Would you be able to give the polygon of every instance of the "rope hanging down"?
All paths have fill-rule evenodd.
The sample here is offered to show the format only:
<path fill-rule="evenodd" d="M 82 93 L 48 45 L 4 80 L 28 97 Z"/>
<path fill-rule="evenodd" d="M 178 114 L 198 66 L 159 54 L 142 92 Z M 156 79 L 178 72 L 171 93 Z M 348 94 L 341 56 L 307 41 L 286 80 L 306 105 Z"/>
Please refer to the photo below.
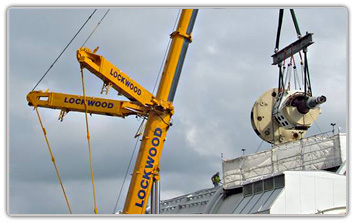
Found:
<path fill-rule="evenodd" d="M 62 55 L 69 46 L 80 32 L 86 24 L 91 18 L 96 11 L 97 10 L 96 8 L 84 23 L 74 36 L 69 42 L 63 50 L 59 55 L 54 61 L 48 69 L 44 74 L 33 88 L 32 91 L 36 90 L 35 89 L 48 73 L 54 65 Z"/>
<path fill-rule="evenodd" d="M 57 167 L 55 158 L 53 154 L 48 140 L 46 131 L 44 127 L 39 113 L 38 110 L 37 106 L 33 107 L 35 108 L 37 115 L 39 121 L 45 138 L 46 142 L 51 158 L 52 161 L 56 171 L 56 174 L 63 192 L 66 203 L 70 214 L 72 214 L 72 211 L 66 194 L 62 181 L 59 171 L 59 168 Z"/>
<path fill-rule="evenodd" d="M 87 101 L 85 91 L 85 86 L 83 73 L 83 69 L 81 66 L 81 75 L 83 94 L 85 110 L 85 118 L 86 122 L 87 138 L 88 142 L 89 158 L 90 166 L 91 178 L 93 190 L 94 208 L 94 213 L 97 214 L 97 210 L 96 197 L 94 179 L 93 170 L 92 159 L 91 146 L 89 129 L 88 122 L 88 116 L 87 105 Z"/>

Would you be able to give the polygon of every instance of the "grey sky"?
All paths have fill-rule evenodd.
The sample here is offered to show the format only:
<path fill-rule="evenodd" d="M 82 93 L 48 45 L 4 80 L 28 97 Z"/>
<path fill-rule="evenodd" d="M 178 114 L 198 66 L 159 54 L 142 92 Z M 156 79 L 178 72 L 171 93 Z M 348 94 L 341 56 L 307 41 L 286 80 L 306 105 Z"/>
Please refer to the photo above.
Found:
<path fill-rule="evenodd" d="M 271 55 L 274 49 L 278 15 L 278 8 L 244 8 L 210 9 L 199 9 L 193 35 L 193 42 L 189 47 L 174 103 L 175 107 L 174 124 L 168 133 L 161 161 L 161 194 L 164 199 L 212 186 L 210 176 L 221 169 L 220 153 L 226 158 L 233 158 L 241 155 L 241 149 L 245 148 L 247 153 L 255 152 L 261 141 L 253 131 L 250 121 L 250 112 L 254 102 L 264 91 L 277 86 L 277 67 L 271 65 Z M 45 143 L 41 129 L 32 107 L 27 106 L 26 96 L 93 10 L 89 8 L 81 9 L 13 8 L 8 11 L 9 121 L 9 183 L 10 214 L 53 214 L 68 213 Z M 99 53 L 129 75 L 147 89 L 152 91 L 179 9 L 113 8 L 86 46 L 92 49 L 100 45 Z M 330 122 L 335 122 L 345 133 L 347 109 L 347 10 L 343 8 L 295 8 L 302 33 L 313 32 L 315 44 L 309 48 L 309 64 L 314 95 L 327 95 L 327 101 L 322 108 L 322 114 L 308 134 L 331 130 Z M 97 193 L 98 213 L 111 214 L 135 143 L 134 135 L 141 122 L 133 117 L 123 119 L 94 115 L 89 118 L 92 141 L 93 163 Z M 56 157 L 73 212 L 79 214 L 93 214 L 93 202 L 89 168 L 84 114 L 70 112 L 62 122 L 57 121 L 59 110 L 40 109 L 53 151 Z M 107 9 L 101 7 L 37 89 L 74 94 L 82 94 L 79 67 L 75 54 Z M 285 12 L 280 46 L 284 46 L 297 39 L 289 12 Z M 103 82 L 85 70 L 87 95 L 105 97 L 99 94 Z M 130 177 L 128 178 L 119 205 L 120 210 L 123 205 Z M 107 98 L 123 99 L 112 89 Z M 269 144 L 263 142 L 262 149 L 270 148 Z"/>

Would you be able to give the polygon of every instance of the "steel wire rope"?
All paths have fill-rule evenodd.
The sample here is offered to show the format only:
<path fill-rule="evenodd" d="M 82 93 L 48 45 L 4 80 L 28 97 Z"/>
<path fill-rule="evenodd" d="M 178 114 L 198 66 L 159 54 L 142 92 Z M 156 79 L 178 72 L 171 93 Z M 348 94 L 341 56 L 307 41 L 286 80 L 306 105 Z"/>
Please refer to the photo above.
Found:
<path fill-rule="evenodd" d="M 291 82 L 291 61 L 288 65 L 286 75 L 285 84 L 287 84 L 287 89 L 290 90 Z"/>
<path fill-rule="evenodd" d="M 162 73 L 162 69 L 167 56 L 168 51 L 172 40 L 170 39 L 172 38 L 170 38 L 166 48 L 164 56 L 162 61 L 161 64 L 158 74 L 155 81 L 154 87 L 152 93 L 154 94 L 159 78 L 160 77 Z M 181 8 L 178 12 L 173 28 L 172 33 L 175 30 L 179 16 L 181 12 Z"/>
<path fill-rule="evenodd" d="M 33 88 L 32 91 L 36 90 L 35 89 L 48 73 L 52 68 L 54 65 L 66 50 L 76 37 L 84 27 L 91 18 L 93 15 L 97 10 L 96 8 L 87 19 L 71 40 L 69 42 L 63 50 L 50 66 L 46 72 L 44 74 Z"/>
<path fill-rule="evenodd" d="M 89 156 L 90 168 L 92 185 L 93 189 L 94 207 L 94 213 L 97 214 L 97 208 L 96 197 L 94 180 L 93 167 L 92 160 L 91 145 L 89 129 L 88 118 L 87 102 L 85 90 L 85 86 L 83 72 L 83 67 L 81 67 L 81 75 L 83 94 L 84 102 L 85 112 L 86 128 L 88 144 Z"/>
<path fill-rule="evenodd" d="M 298 71 L 296 66 L 294 66 L 294 77 L 295 75 L 294 79 L 296 79 L 297 83 L 298 87 L 299 85 L 299 89 L 301 92 L 301 83 L 299 78 Z M 295 83 L 295 89 L 296 87 L 296 81 Z"/>
<path fill-rule="evenodd" d="M 300 60 L 301 72 L 301 78 L 302 82 L 301 83 L 303 87 L 304 85 L 304 62 L 301 54 L 301 50 L 299 53 Z"/>
<path fill-rule="evenodd" d="M 316 126 L 320 132 L 322 132 L 321 128 L 319 126 L 316 121 L 311 114 L 312 113 L 309 113 Z"/>
<path fill-rule="evenodd" d="M 113 211 L 113 215 L 114 213 L 115 215 L 116 211 L 118 205 L 119 199 L 120 199 L 123 188 L 128 174 L 132 161 L 133 158 L 139 141 L 140 136 L 139 138 L 138 136 L 132 153 L 130 159 L 129 164 L 126 170 L 123 182 L 120 189 L 116 202 L 115 207 Z M 145 119 L 141 122 L 143 123 Z"/>
<path fill-rule="evenodd" d="M 258 147 L 255 153 L 257 153 L 261 147 L 264 141 L 265 140 L 261 140 L 261 142 Z"/>
<path fill-rule="evenodd" d="M 167 123 L 160 114 L 157 114 L 159 113 L 154 110 L 151 111 L 154 112 L 161 120 L 161 121 L 169 127 L 170 126 L 172 126 L 171 123 Z"/>
<path fill-rule="evenodd" d="M 72 212 L 69 201 L 66 194 L 60 174 L 58 166 L 56 164 L 56 160 L 51 149 L 51 147 L 49 143 L 49 141 L 47 137 L 47 133 L 44 127 L 38 110 L 37 106 L 34 106 L 35 110 L 36 110 L 37 116 L 41 126 L 45 139 L 48 149 L 49 152 L 51 157 L 52 162 L 55 168 L 56 174 L 60 184 L 61 188 L 63 192 L 66 203 L 67 206 L 70 214 L 72 214 Z"/>
<path fill-rule="evenodd" d="M 295 90 L 299 89 L 297 87 L 297 68 L 295 58 L 293 52 L 293 46 L 291 49 L 291 55 L 292 53 L 290 60 L 291 62 L 292 60 L 292 72 L 294 76 L 294 90 Z M 298 84 L 300 84 L 299 82 Z"/>
<path fill-rule="evenodd" d="M 96 31 L 98 27 L 106 16 L 110 10 L 111 9 L 108 9 L 101 19 L 97 24 L 93 30 L 87 38 L 82 45 L 82 47 L 84 46 L 91 37 L 95 31 Z"/>
<path fill-rule="evenodd" d="M 307 53 L 307 48 L 304 52 L 304 62 L 305 78 L 305 84 L 309 85 L 307 87 L 308 92 L 309 90 L 309 95 L 312 96 L 312 88 L 311 86 L 310 75 L 308 62 Z"/>

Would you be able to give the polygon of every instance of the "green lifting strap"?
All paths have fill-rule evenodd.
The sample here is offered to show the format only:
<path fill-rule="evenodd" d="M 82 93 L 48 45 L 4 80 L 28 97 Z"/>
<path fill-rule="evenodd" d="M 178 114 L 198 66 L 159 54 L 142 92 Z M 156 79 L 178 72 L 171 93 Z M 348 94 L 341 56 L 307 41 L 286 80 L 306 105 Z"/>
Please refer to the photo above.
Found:
<path fill-rule="evenodd" d="M 279 12 L 278 24 L 276 40 L 275 48 L 275 52 L 277 52 L 279 50 L 279 46 L 280 36 L 282 24 L 283 19 L 284 9 L 280 9 Z M 298 37 L 301 37 L 301 33 L 300 30 L 295 13 L 294 9 L 290 9 L 291 14 L 292 18 Z"/>
<path fill-rule="evenodd" d="M 278 24 L 277 34 L 276 39 L 275 51 L 276 53 L 279 49 L 279 44 L 280 36 L 281 28 L 282 24 L 283 16 L 284 9 L 280 9 L 279 13 Z"/>
<path fill-rule="evenodd" d="M 295 13 L 294 9 L 290 9 L 291 14 L 293 21 L 298 37 L 302 37 L 301 36 L 300 28 L 299 28 Z"/>
<path fill-rule="evenodd" d="M 283 19 L 284 9 L 280 9 L 279 11 L 278 24 L 276 40 L 275 48 L 275 52 L 278 52 L 279 48 L 279 44 L 280 38 L 281 30 Z M 294 9 L 290 9 L 290 11 L 292 18 L 298 37 L 301 37 L 301 33 L 300 30 L 295 13 Z M 281 65 L 279 65 L 279 77 L 278 88 L 280 89 L 284 87 L 282 71 L 281 69 L 282 69 Z M 305 57 L 305 73 L 308 73 L 307 66 L 307 62 Z M 306 76 L 305 79 L 307 79 Z M 304 75 L 307 76 L 309 75 Z M 309 87 L 311 88 L 310 85 Z M 306 58 L 306 55 L 305 56 Z M 309 80 L 309 77 L 308 78 Z M 306 86 L 306 83 L 305 84 Z M 305 90 L 306 92 L 306 89 Z"/>

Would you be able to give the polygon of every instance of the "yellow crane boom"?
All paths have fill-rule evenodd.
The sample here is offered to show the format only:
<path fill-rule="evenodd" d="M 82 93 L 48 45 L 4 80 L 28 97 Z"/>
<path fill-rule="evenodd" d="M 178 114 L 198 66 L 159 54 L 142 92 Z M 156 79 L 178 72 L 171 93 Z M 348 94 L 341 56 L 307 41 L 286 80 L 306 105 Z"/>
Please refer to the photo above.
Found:
<path fill-rule="evenodd" d="M 62 93 L 37 91 L 33 91 L 27 94 L 27 100 L 30 106 L 38 107 L 42 107 L 55 109 L 59 109 L 66 112 L 72 111 L 79 112 L 85 112 L 84 97 L 79 95 L 66 94 Z M 139 105 L 135 102 L 108 99 L 86 96 L 88 113 L 92 114 L 96 114 L 112 116 L 123 117 L 123 118 L 127 116 L 132 115 L 146 116 L 148 112 L 146 108 Z"/>
<path fill-rule="evenodd" d="M 77 58 L 80 63 L 82 67 L 87 69 L 101 79 L 106 85 L 110 85 L 120 93 L 130 100 L 133 101 L 137 101 L 143 105 L 152 105 L 153 100 L 154 96 L 148 91 L 122 71 L 116 67 L 102 56 L 96 54 L 87 48 L 80 48 L 77 52 Z"/>
<path fill-rule="evenodd" d="M 131 181 L 125 203 L 123 213 L 128 214 L 144 214 L 151 190 L 152 184 L 154 180 L 159 180 L 159 163 L 165 140 L 167 131 L 169 129 L 172 112 L 166 109 L 156 110 L 149 113 L 148 119 L 143 136 L 140 148 L 133 172 Z M 171 44 L 162 75 L 156 98 L 158 100 L 172 103 L 174 98 L 181 71 L 188 46 L 191 41 L 191 33 L 194 25 L 198 10 L 194 9 L 184 9 L 181 14 L 177 28 L 171 35 L 172 40 Z"/>

